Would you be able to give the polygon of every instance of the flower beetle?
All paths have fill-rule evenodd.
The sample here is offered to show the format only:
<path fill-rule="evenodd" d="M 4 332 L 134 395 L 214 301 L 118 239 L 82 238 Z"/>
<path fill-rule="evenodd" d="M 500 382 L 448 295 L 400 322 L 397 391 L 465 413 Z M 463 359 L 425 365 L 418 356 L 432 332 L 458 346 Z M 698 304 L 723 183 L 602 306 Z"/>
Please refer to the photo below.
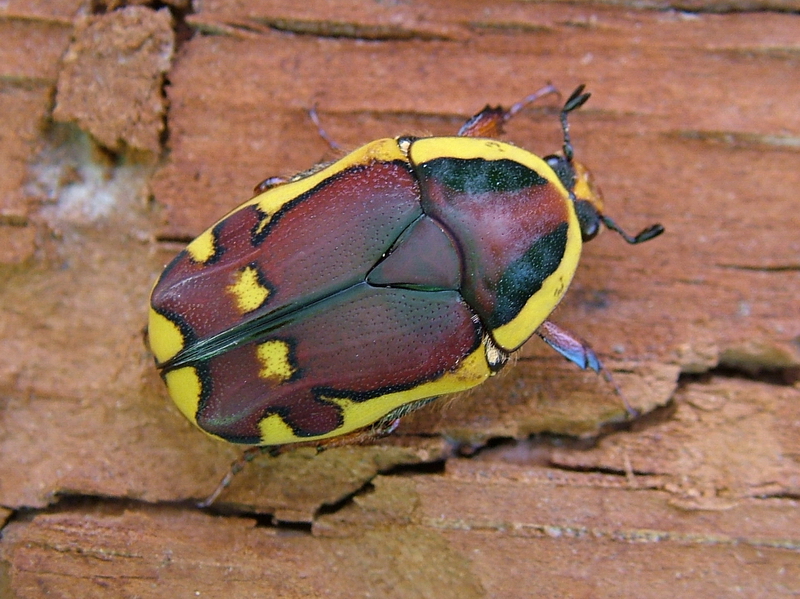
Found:
<path fill-rule="evenodd" d="M 505 122 L 530 102 L 554 90 L 550 85 L 507 110 L 488 106 L 464 124 L 457 136 L 383 139 L 367 144 L 337 161 L 285 180 L 269 179 L 256 188 L 257 196 L 237 208 L 195 239 L 167 266 L 152 291 L 148 331 L 151 349 L 173 400 L 188 419 L 208 434 L 234 443 L 267 446 L 307 443 L 322 445 L 366 430 L 371 434 L 389 431 L 401 416 L 441 395 L 466 390 L 495 375 L 534 333 L 579 367 L 603 371 L 598 358 L 583 341 L 546 320 L 566 291 L 576 269 L 583 242 L 595 236 L 603 223 L 633 245 L 653 238 L 664 230 L 656 224 L 631 238 L 603 213 L 602 200 L 587 170 L 573 158 L 567 116 L 589 98 L 582 85 L 570 96 L 560 113 L 564 142 L 562 153 L 541 158 L 521 148 L 495 140 Z"/>

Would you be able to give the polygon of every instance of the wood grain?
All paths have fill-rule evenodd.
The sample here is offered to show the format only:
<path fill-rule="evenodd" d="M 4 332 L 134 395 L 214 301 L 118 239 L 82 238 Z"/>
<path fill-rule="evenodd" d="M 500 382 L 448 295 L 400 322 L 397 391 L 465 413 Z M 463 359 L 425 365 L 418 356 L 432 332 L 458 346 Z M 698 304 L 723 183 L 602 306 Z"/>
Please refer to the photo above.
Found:
<path fill-rule="evenodd" d="M 800 593 L 800 210 L 800 32 L 797 0 L 622 3 L 279 1 L 168 2 L 161 13 L 116 2 L 10 2 L 0 7 L 0 446 L 0 597 L 255 596 L 287 597 L 684 597 L 780 596 Z M 622 403 L 602 379 L 576 370 L 538 341 L 528 342 L 509 371 L 463 397 L 440 401 L 404 420 L 397 434 L 374 445 L 257 458 L 234 481 L 211 511 L 198 511 L 193 502 L 209 494 L 239 451 L 208 439 L 188 424 L 169 401 L 143 340 L 148 291 L 163 265 L 193 236 L 250 196 L 253 185 L 271 175 L 288 175 L 335 157 L 307 117 L 315 103 L 327 133 L 348 149 L 380 136 L 450 134 L 487 103 L 507 106 L 550 81 L 565 93 L 585 82 L 593 98 L 571 121 L 576 154 L 592 169 L 605 193 L 608 213 L 631 233 L 659 221 L 668 231 L 657 240 L 632 248 L 608 231 L 586 247 L 576 279 L 553 319 L 590 340 L 642 417 L 626 422 Z M 531 106 L 507 125 L 506 139 L 542 155 L 560 149 L 557 99 Z"/>

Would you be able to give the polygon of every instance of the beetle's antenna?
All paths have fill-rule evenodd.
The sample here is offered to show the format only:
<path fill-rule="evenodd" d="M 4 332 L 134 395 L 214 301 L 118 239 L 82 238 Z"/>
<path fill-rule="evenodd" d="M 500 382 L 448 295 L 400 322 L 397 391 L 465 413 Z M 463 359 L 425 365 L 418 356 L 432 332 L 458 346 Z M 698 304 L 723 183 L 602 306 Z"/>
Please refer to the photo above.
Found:
<path fill-rule="evenodd" d="M 570 164 L 573 162 L 574 153 L 569 134 L 568 114 L 572 111 L 582 106 L 590 97 L 591 93 L 582 93 L 586 86 L 582 83 L 570 96 L 565 103 L 560 115 L 560 119 L 563 133 L 563 150 L 564 156 Z"/>
<path fill-rule="evenodd" d="M 566 101 L 560 115 L 563 137 L 563 154 L 570 166 L 573 162 L 574 152 L 570 139 L 568 117 L 569 113 L 581 107 L 591 97 L 590 93 L 584 93 L 585 85 L 581 83 Z M 628 244 L 638 244 L 657 237 L 664 232 L 664 227 L 658 223 L 643 230 L 634 236 L 629 235 L 610 218 L 602 214 L 596 206 L 592 209 L 607 228 L 619 234 Z M 573 201 L 577 201 L 571 189 L 568 190 Z"/>
<path fill-rule="evenodd" d="M 661 235 L 664 231 L 664 227 L 660 224 L 651 225 L 634 236 L 629 235 L 610 218 L 600 213 L 597 214 L 608 229 L 617 232 L 628 244 L 638 244 L 649 240 Z"/>

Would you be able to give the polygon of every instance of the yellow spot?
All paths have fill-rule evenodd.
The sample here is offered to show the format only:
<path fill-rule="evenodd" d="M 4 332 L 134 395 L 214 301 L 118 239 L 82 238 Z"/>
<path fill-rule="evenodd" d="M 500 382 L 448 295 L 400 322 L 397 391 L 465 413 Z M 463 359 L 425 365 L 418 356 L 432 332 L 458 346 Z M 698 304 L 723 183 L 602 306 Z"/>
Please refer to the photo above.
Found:
<path fill-rule="evenodd" d="M 196 417 L 200 400 L 202 390 L 202 386 L 199 377 L 195 368 L 191 367 L 185 367 L 170 371 L 165 375 L 165 379 L 170 395 L 177 406 L 187 419 L 197 425 Z"/>
<path fill-rule="evenodd" d="M 298 438 L 292 430 L 278 414 L 272 414 L 258 422 L 261 435 L 261 443 L 264 445 L 277 445 L 301 441 L 306 439 Z"/>
<path fill-rule="evenodd" d="M 216 244 L 212 229 L 208 229 L 192 241 L 186 248 L 186 250 L 195 262 L 203 264 L 207 262 L 214 256 L 216 249 Z"/>
<path fill-rule="evenodd" d="M 280 382 L 284 382 L 290 379 L 297 370 L 291 365 L 290 354 L 290 345 L 284 341 L 278 340 L 271 340 L 259 345 L 257 349 L 257 355 L 262 367 L 259 373 L 259 377 L 267 379 L 276 379 Z"/>
<path fill-rule="evenodd" d="M 255 229 L 255 235 L 260 235 L 272 219 L 273 215 L 272 213 L 268 213 L 262 218 L 258 225 Z"/>
<path fill-rule="evenodd" d="M 234 296 L 238 309 L 243 313 L 250 312 L 260 307 L 267 298 L 270 292 L 259 280 L 259 274 L 256 268 L 249 266 L 236 273 L 236 278 L 234 282 L 227 287 L 227 291 Z"/>
<path fill-rule="evenodd" d="M 388 394 L 360 402 L 347 398 L 320 398 L 342 408 L 343 425 L 329 433 L 313 437 L 298 437 L 277 414 L 271 415 L 260 422 L 261 445 L 273 445 L 311 441 L 340 436 L 371 425 L 400 407 L 419 400 L 462 391 L 482 383 L 492 374 L 485 357 L 485 348 L 481 346 L 462 361 L 458 368 L 445 374 L 438 379 L 407 390 Z"/>
<path fill-rule="evenodd" d="M 172 321 L 150 308 L 149 312 L 148 335 L 148 340 L 150 348 L 158 363 L 163 363 L 176 355 L 185 346 L 185 340 L 178 326 Z"/>

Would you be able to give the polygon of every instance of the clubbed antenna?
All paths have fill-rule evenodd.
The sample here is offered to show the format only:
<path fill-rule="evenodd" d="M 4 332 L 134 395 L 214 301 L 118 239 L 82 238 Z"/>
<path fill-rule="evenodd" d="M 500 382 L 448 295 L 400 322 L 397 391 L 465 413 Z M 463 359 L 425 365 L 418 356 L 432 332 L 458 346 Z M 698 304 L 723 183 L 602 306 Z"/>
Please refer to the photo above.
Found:
<path fill-rule="evenodd" d="M 600 213 L 599 217 L 608 229 L 617 232 L 628 244 L 638 244 L 649 240 L 661 235 L 664 231 L 664 227 L 660 224 L 655 224 L 643 230 L 633 237 L 627 233 L 621 228 L 610 218 Z"/>
<path fill-rule="evenodd" d="M 590 97 L 591 93 L 582 93 L 586 86 L 582 83 L 570 96 L 565 103 L 560 115 L 560 119 L 562 127 L 564 143 L 563 148 L 564 158 L 571 164 L 573 160 L 574 151 L 570 139 L 569 133 L 568 114 L 572 111 L 582 106 Z"/>

